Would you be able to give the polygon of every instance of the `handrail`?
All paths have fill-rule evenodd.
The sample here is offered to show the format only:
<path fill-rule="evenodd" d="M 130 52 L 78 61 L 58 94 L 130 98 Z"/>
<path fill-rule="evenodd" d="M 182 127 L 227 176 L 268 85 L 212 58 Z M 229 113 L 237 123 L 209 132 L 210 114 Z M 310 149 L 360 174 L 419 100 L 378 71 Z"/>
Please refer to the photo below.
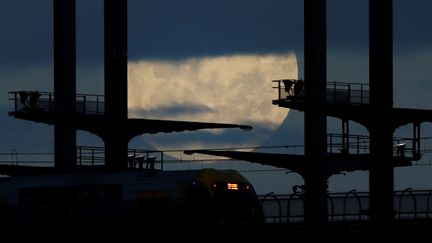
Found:
<path fill-rule="evenodd" d="M 274 193 L 275 192 L 270 192 L 266 194 L 265 194 L 263 198 L 261 200 L 261 207 L 264 208 L 264 203 L 267 197 L 271 197 L 278 203 L 279 219 L 279 223 L 282 223 L 282 209 L 281 204 L 278 198 Z"/>
<path fill-rule="evenodd" d="M 330 198 L 330 196 L 327 192 L 327 201 L 330 201 L 331 211 L 330 215 L 328 215 L 328 217 L 330 216 L 331 221 L 334 221 L 335 211 L 334 201 L 333 200 L 331 196 Z"/>
<path fill-rule="evenodd" d="M 402 211 L 401 213 L 402 207 L 402 195 L 403 197 L 405 193 L 408 193 L 412 198 L 414 202 L 414 218 L 417 219 L 417 201 L 415 196 L 412 191 L 412 188 L 406 188 L 400 193 L 399 198 L 398 218 L 401 219 Z"/>
<path fill-rule="evenodd" d="M 350 151 L 355 150 L 355 154 L 365 153 L 369 153 L 370 145 L 370 136 L 366 135 L 357 135 L 349 134 L 351 135 L 346 135 L 339 133 L 327 133 L 327 139 L 328 149 L 329 153 L 333 153 L 339 149 L 341 150 L 344 149 L 343 143 L 343 139 L 349 139 L 348 145 L 344 147 Z M 393 137 L 394 146 L 394 150 L 393 152 L 395 157 L 400 157 L 400 151 L 396 145 L 401 144 L 403 141 L 409 147 L 404 147 L 403 150 L 404 157 L 410 157 L 415 158 L 415 154 L 420 154 L 421 151 L 419 147 L 414 148 L 414 144 L 409 142 L 415 142 L 415 139 L 406 137 Z"/>
<path fill-rule="evenodd" d="M 426 218 L 429 218 L 430 205 L 430 201 L 432 200 L 430 200 L 432 196 L 432 190 L 430 190 L 427 196 L 426 205 Z"/>
<path fill-rule="evenodd" d="M 163 170 L 163 151 L 154 150 L 132 149 L 128 149 L 128 160 L 127 162 L 128 168 L 134 168 L 154 170 L 156 169 L 155 165 L 156 163 L 160 164 L 159 170 Z M 78 165 L 82 165 L 86 163 L 84 162 L 90 163 L 93 167 L 97 162 L 102 163 L 105 161 L 105 150 L 103 147 L 81 146 L 77 146 L 77 157 Z"/>
<path fill-rule="evenodd" d="M 296 196 L 303 202 L 303 206 L 304 204 L 304 190 L 302 186 L 295 185 L 294 187 L 293 185 L 293 192 L 288 199 L 287 204 L 287 220 L 288 224 L 290 222 L 291 210 L 291 205 L 292 199 Z M 300 188 L 301 190 L 300 192 L 295 189 Z M 304 213 L 304 206 L 303 207 L 303 215 Z"/>
<path fill-rule="evenodd" d="M 369 84 L 361 83 L 333 82 L 326 82 L 327 89 L 326 87 L 327 102 L 330 103 L 340 104 L 361 105 L 365 105 L 369 104 Z M 281 79 L 279 80 L 272 80 L 272 82 L 276 82 L 277 86 L 272 88 L 278 89 L 278 100 L 295 101 L 304 100 L 299 98 L 304 98 L 304 87 L 307 86 L 307 81 L 294 79 Z"/>
<path fill-rule="evenodd" d="M 55 112 L 55 97 L 53 92 L 25 91 L 13 91 L 8 93 L 13 95 L 13 97 L 8 99 L 14 101 L 14 112 L 36 113 L 51 113 Z M 82 94 L 76 94 L 75 105 L 75 113 L 80 114 L 99 115 L 104 113 L 104 95 Z"/>
<path fill-rule="evenodd" d="M 346 202 L 350 194 L 354 195 L 354 196 L 357 200 L 359 208 L 358 213 L 358 220 L 361 220 L 362 210 L 361 200 L 360 199 L 356 192 L 358 190 L 354 189 L 348 192 L 347 193 L 344 199 L 343 208 L 343 220 L 345 220 L 346 212 Z"/>
<path fill-rule="evenodd" d="M 367 201 L 369 197 L 369 193 L 363 192 L 357 192 L 356 190 L 352 190 L 346 193 L 329 193 L 327 198 L 328 202 L 328 221 L 350 221 L 354 220 L 361 221 L 366 221 L 370 218 L 365 216 L 364 212 L 368 212 L 369 208 L 363 204 L 363 200 Z M 422 208 L 422 211 L 418 211 L 418 205 L 423 205 L 431 202 L 432 194 L 432 190 L 413 190 L 409 188 L 402 191 L 395 191 L 394 198 L 395 200 L 399 200 L 399 205 L 395 204 L 395 208 L 399 207 L 399 215 L 395 215 L 395 220 L 404 220 L 408 218 L 416 219 L 423 218 L 430 218 L 432 207 L 428 205 Z M 283 194 L 275 195 L 274 193 L 270 193 L 264 196 L 265 202 L 271 202 L 270 196 L 276 201 L 277 205 L 276 206 L 280 213 L 280 206 L 287 207 L 287 213 L 282 217 L 269 215 L 276 219 L 278 219 L 277 222 L 285 222 L 289 223 L 296 218 L 300 218 L 305 215 L 292 215 L 293 210 L 292 206 L 294 201 L 303 203 L 304 207 L 304 201 L 299 192 L 295 192 L 288 194 Z M 411 199 L 413 203 L 412 207 L 406 212 L 402 212 L 403 202 L 408 199 Z M 354 207 L 352 212 L 347 209 L 348 205 L 352 205 L 351 204 L 358 207 Z M 263 207 L 265 213 L 265 209 L 270 209 L 267 207 Z M 405 214 L 405 218 L 401 216 Z M 272 211 L 277 208 L 273 208 Z M 355 209 L 358 210 L 356 213 Z M 354 201 L 350 199 L 355 199 Z"/>
<path fill-rule="evenodd" d="M 156 170 L 163 170 L 164 159 L 163 155 L 164 151 L 155 150 L 133 149 L 128 149 L 128 154 L 130 155 L 128 163 L 128 168 L 134 168 Z M 7 156 L 11 158 L 10 161 L 4 161 L 0 160 L 0 164 L 8 164 L 12 165 L 25 164 L 32 164 L 40 166 L 43 165 L 54 165 L 54 153 L 50 152 L 36 153 L 38 152 L 24 153 L 18 153 L 15 148 L 11 153 L 0 153 L 0 156 Z M 103 165 L 105 162 L 105 150 L 103 147 L 87 146 L 76 146 L 76 165 L 81 166 L 90 166 Z M 31 159 L 23 160 L 18 160 L 18 154 L 22 157 L 28 157 Z"/>

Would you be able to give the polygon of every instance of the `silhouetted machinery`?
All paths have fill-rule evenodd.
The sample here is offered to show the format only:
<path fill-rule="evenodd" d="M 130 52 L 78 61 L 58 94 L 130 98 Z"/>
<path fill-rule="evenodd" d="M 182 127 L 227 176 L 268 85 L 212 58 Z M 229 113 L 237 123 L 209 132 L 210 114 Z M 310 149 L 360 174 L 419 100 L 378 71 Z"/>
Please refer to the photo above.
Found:
<path fill-rule="evenodd" d="M 190 223 L 196 224 L 203 223 L 231 224 L 236 223 L 263 223 L 263 213 L 254 189 L 247 179 L 234 170 L 225 170 L 203 169 L 202 170 L 174 171 L 137 170 L 119 172 L 99 172 L 63 173 L 39 175 L 30 175 L 5 178 L 0 183 L 0 202 L 1 224 L 14 226 L 27 225 L 78 224 L 76 225 L 91 224 L 97 227 L 101 224 L 130 225 L 148 225 Z"/>

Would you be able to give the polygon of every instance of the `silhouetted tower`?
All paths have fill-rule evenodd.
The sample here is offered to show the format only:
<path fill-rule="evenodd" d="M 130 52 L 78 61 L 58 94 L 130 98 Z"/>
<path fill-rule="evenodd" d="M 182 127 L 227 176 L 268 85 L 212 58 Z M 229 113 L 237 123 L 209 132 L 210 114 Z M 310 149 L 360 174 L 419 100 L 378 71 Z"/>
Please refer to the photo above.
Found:
<path fill-rule="evenodd" d="M 76 132 L 75 128 L 71 122 L 75 116 L 76 84 L 76 55 L 75 0 L 53 0 L 54 18 L 54 95 L 56 102 L 54 107 L 55 115 L 54 135 L 55 167 L 74 167 L 76 164 Z"/>
<path fill-rule="evenodd" d="M 221 156 L 289 169 L 300 174 L 305 180 L 305 220 L 307 233 L 326 231 L 327 211 L 326 191 L 327 187 L 327 177 L 345 171 L 370 170 L 370 216 L 373 233 L 385 233 L 389 236 L 394 216 L 394 167 L 412 166 L 412 162 L 420 159 L 420 122 L 432 122 L 432 110 L 397 108 L 393 108 L 393 4 L 392 0 L 369 0 L 370 85 L 335 82 L 326 83 L 326 0 L 304 0 L 305 32 L 305 92 L 291 92 L 292 85 L 302 84 L 304 80 L 276 80 L 279 98 L 271 102 L 276 105 L 305 112 L 305 155 L 249 152 L 202 150 L 186 152 L 189 154 L 198 153 Z M 393 137 L 394 129 L 413 122 L 412 152 L 409 157 L 402 150 L 394 154 Z M 354 147 L 350 146 L 349 121 L 354 121 L 366 127 L 370 134 L 370 144 L 368 153 L 360 151 L 359 139 Z M 342 120 L 341 148 L 339 153 L 334 151 L 330 133 L 330 145 L 326 147 L 326 116 L 336 117 Z M 396 146 L 398 150 L 405 148 Z"/>
<path fill-rule="evenodd" d="M 127 104 L 127 84 L 128 80 L 127 71 L 127 0 L 105 0 L 104 11 L 105 27 L 104 25 L 105 45 L 105 115 L 107 129 L 104 137 L 105 147 L 105 155 L 106 165 L 110 167 L 117 168 L 126 167 L 126 163 L 128 148 L 128 139 L 126 131 L 128 115 Z"/>
<path fill-rule="evenodd" d="M 69 168 L 77 166 L 76 139 L 76 130 L 83 130 L 95 134 L 105 141 L 105 165 L 112 169 L 127 169 L 128 149 L 128 143 L 133 137 L 145 134 L 166 133 L 198 130 L 204 129 L 238 128 L 251 131 L 252 126 L 237 124 L 166 120 L 128 118 L 127 95 L 128 82 L 127 71 L 127 0 L 104 0 L 104 24 L 105 84 L 105 96 L 95 95 L 76 94 L 76 59 L 75 0 L 53 0 L 54 6 L 54 62 L 55 90 L 54 94 L 47 92 L 42 93 L 25 91 L 24 90 L 9 92 L 13 96 L 14 110 L 9 112 L 10 116 L 21 119 L 55 125 L 55 168 Z"/>
<path fill-rule="evenodd" d="M 369 39 L 370 51 L 369 55 L 370 83 L 370 99 L 371 115 L 374 120 L 369 126 L 370 138 L 370 150 L 372 161 L 370 165 L 370 209 L 372 224 L 380 228 L 389 228 L 393 215 L 393 194 L 394 186 L 393 157 L 393 145 L 392 141 L 393 133 L 393 128 L 391 118 L 391 114 L 393 107 L 393 5 L 392 0 L 369 0 Z"/>
<path fill-rule="evenodd" d="M 305 92 L 305 140 L 305 156 L 311 168 L 308 172 L 304 174 L 305 188 L 305 216 L 306 230 L 313 232 L 325 232 L 327 223 L 327 168 L 326 161 L 322 159 L 327 154 L 326 116 L 323 110 L 320 106 L 326 102 L 326 0 L 304 0 L 304 50 Z"/>

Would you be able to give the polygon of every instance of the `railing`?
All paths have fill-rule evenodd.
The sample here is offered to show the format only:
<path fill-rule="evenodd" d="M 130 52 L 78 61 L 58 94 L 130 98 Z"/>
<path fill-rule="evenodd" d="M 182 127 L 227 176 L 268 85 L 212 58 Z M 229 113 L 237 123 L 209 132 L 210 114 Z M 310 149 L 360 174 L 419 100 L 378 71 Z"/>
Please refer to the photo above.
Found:
<path fill-rule="evenodd" d="M 131 168 L 148 169 L 153 170 L 157 169 L 158 170 L 163 170 L 163 160 L 164 162 L 163 152 L 161 151 L 139 150 L 137 149 L 131 149 L 127 152 L 129 153 L 128 158 L 128 167 Z"/>
<path fill-rule="evenodd" d="M 340 104 L 361 105 L 365 105 L 369 104 L 369 84 L 355 83 L 331 82 L 327 82 L 326 87 L 326 99 L 329 104 Z M 303 88 L 308 84 L 305 84 L 304 80 L 288 79 L 281 80 L 273 80 L 272 82 L 276 83 L 276 86 L 272 87 L 278 90 L 278 100 L 283 101 L 303 101 L 305 93 Z"/>
<path fill-rule="evenodd" d="M 328 103 L 337 104 L 341 104 L 362 105 L 369 104 L 369 84 L 355 83 L 329 82 L 328 82 L 327 87 L 326 94 Z"/>
<path fill-rule="evenodd" d="M 369 136 L 363 135 L 347 135 L 341 134 L 329 133 L 327 135 L 328 153 L 336 153 L 359 154 L 368 154 L 370 151 L 370 140 Z"/>
<path fill-rule="evenodd" d="M 77 146 L 77 147 L 77 165 L 81 166 L 84 165 L 88 165 L 92 166 L 99 165 L 104 165 L 105 163 L 105 149 L 102 147 L 79 146 Z"/>
<path fill-rule="evenodd" d="M 346 193 L 329 193 L 327 202 L 328 204 L 328 220 L 333 222 L 354 221 L 362 221 L 369 220 L 369 192 L 358 192 L 354 189 Z M 259 197 L 267 223 L 292 223 L 304 221 L 304 194 L 296 192 L 292 194 L 278 194 L 271 193 Z M 404 190 L 394 192 L 394 219 L 398 220 L 405 219 L 432 219 L 432 190 L 414 190 L 408 188 Z"/>
<path fill-rule="evenodd" d="M 422 151 L 420 147 L 420 141 L 425 139 L 418 138 L 416 139 L 412 138 L 400 137 L 394 137 L 393 139 L 394 149 L 394 156 L 403 158 L 404 157 L 410 157 L 415 159 L 416 160 L 420 160 Z"/>
<path fill-rule="evenodd" d="M 128 168 L 148 169 L 153 170 L 163 170 L 163 151 L 146 150 L 136 149 L 128 149 L 128 158 L 127 162 Z M 102 147 L 77 146 L 77 165 L 90 165 L 92 166 L 97 165 L 101 165 L 105 164 L 105 149 Z"/>
<path fill-rule="evenodd" d="M 343 134 L 329 133 L 327 136 L 328 152 L 331 153 L 361 154 L 370 154 L 370 137 L 365 135 L 347 135 Z M 416 160 L 420 159 L 421 150 L 419 145 L 420 139 L 416 139 L 403 137 L 393 137 L 394 157 L 407 158 L 411 158 Z"/>
<path fill-rule="evenodd" d="M 274 88 L 278 90 L 278 100 L 290 100 L 303 99 L 304 97 L 304 81 L 302 80 L 290 79 L 284 79 L 282 80 L 273 80 L 272 82 L 277 84 L 277 86 L 272 88 Z"/>
<path fill-rule="evenodd" d="M 133 168 L 155 170 L 163 170 L 163 166 L 164 160 L 163 151 L 136 149 L 129 149 L 128 152 L 127 165 L 128 168 Z M 0 156 L 6 156 L 10 158 L 6 160 L 0 160 L 0 164 L 43 166 L 50 167 L 54 166 L 54 153 L 18 153 L 15 149 L 10 153 L 1 153 Z M 99 166 L 105 164 L 105 151 L 104 147 L 76 146 L 77 164 L 79 166 Z M 22 160 L 23 157 L 27 159 Z"/>
<path fill-rule="evenodd" d="M 31 113 L 51 113 L 55 112 L 55 98 L 54 93 L 50 92 L 26 91 L 15 91 L 13 92 L 9 92 L 13 97 L 8 100 L 14 101 L 14 112 Z M 77 93 L 75 103 L 75 112 L 79 114 L 99 115 L 104 114 L 104 96 L 100 95 L 78 94 Z"/>

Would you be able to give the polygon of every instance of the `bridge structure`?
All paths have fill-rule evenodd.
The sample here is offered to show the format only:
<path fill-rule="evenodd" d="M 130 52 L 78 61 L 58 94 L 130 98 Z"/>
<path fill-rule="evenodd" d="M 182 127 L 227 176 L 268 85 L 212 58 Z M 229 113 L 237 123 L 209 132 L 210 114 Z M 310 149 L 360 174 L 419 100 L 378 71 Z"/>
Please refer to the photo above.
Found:
<path fill-rule="evenodd" d="M 326 63 L 326 0 L 304 0 L 304 79 L 295 79 L 273 80 L 274 87 L 277 91 L 277 98 L 272 101 L 273 105 L 304 112 L 304 154 L 300 155 L 253 152 L 204 150 L 186 151 L 187 154 L 199 153 L 226 157 L 289 169 L 301 175 L 305 181 L 303 201 L 304 213 L 304 229 L 307 235 L 324 236 L 330 231 L 328 204 L 327 181 L 330 176 L 344 171 L 369 170 L 369 182 L 367 230 L 379 234 L 391 233 L 395 218 L 394 183 L 394 167 L 408 166 L 421 158 L 420 148 L 421 138 L 420 123 L 432 121 L 432 110 L 399 108 L 393 107 L 393 0 L 369 1 L 369 83 L 327 82 Z M 327 134 L 327 117 L 339 118 L 342 125 L 341 134 Z M 408 124 L 413 124 L 412 137 L 405 140 L 394 136 L 395 129 Z M 350 134 L 349 122 L 355 122 L 365 127 L 369 134 L 363 135 Z M 338 148 L 334 149 L 334 140 L 339 141 Z"/>
<path fill-rule="evenodd" d="M 334 239 L 343 239 L 343 237 L 349 237 L 346 239 L 371 239 L 378 236 L 371 234 L 370 228 L 371 226 L 370 216 L 370 192 L 351 191 L 340 193 L 327 193 L 327 213 L 328 229 L 327 236 L 334 237 Z M 301 186 L 293 186 L 294 190 L 292 194 L 275 194 L 272 192 L 258 196 L 262 206 L 266 222 L 266 232 L 268 236 L 279 239 L 283 238 L 292 239 L 307 239 L 307 226 L 305 223 L 305 192 Z M 406 237 L 412 239 L 428 234 L 432 228 L 432 190 L 414 190 L 411 188 L 407 188 L 399 191 L 394 191 L 393 196 L 393 201 L 394 205 L 393 209 L 394 215 L 392 222 L 393 233 L 386 235 L 387 239 L 401 239 L 399 237 Z M 383 224 L 382 229 L 386 228 Z"/>
<path fill-rule="evenodd" d="M 214 129 L 237 128 L 248 130 L 252 129 L 251 126 L 236 124 L 190 121 L 180 121 L 149 119 L 136 119 L 128 118 L 127 95 L 128 80 L 127 71 L 128 56 L 127 43 L 127 0 L 104 0 L 104 95 L 82 94 L 76 94 L 76 25 L 75 0 L 53 0 L 54 64 L 54 92 L 45 92 L 22 90 L 10 92 L 13 110 L 8 113 L 15 118 L 52 125 L 54 126 L 54 167 L 62 169 L 77 169 L 76 130 L 83 130 L 99 136 L 104 142 L 105 166 L 112 169 L 126 169 L 128 165 L 128 143 L 133 137 L 143 134 L 165 133 L 197 130 L 202 129 Z M 9 169 L 4 166 L 3 171 Z"/>
<path fill-rule="evenodd" d="M 397 166 L 410 166 L 413 161 L 420 159 L 421 123 L 432 121 L 432 110 L 397 108 L 393 107 L 393 0 L 369 1 L 369 15 L 370 77 L 369 84 L 331 83 L 326 80 L 326 0 L 304 0 L 305 42 L 304 46 L 305 74 L 304 80 L 275 80 L 278 95 L 273 104 L 283 108 L 299 110 L 305 113 L 305 153 L 301 155 L 209 150 L 191 151 L 186 153 L 199 153 L 222 156 L 285 168 L 299 173 L 304 178 L 304 231 L 316 238 L 329 232 L 329 204 L 327 182 L 329 176 L 344 171 L 369 170 L 370 176 L 367 216 L 359 217 L 368 221 L 368 230 L 380 232 L 393 226 L 395 218 L 395 200 L 393 168 Z M 134 136 L 145 133 L 184 131 L 208 128 L 234 128 L 251 129 L 251 127 L 237 124 L 167 121 L 143 119 L 129 119 L 127 115 L 127 0 L 105 0 L 104 10 L 105 16 L 105 95 L 76 95 L 75 20 L 75 0 L 54 0 L 54 92 L 19 91 L 11 92 L 14 109 L 8 114 L 16 118 L 55 125 L 55 168 L 75 168 L 77 164 L 76 130 L 85 130 L 100 136 L 105 142 L 105 166 L 115 169 L 128 168 L 128 141 Z M 413 134 L 408 147 L 406 143 L 393 144 L 396 138 L 392 135 L 397 127 L 413 123 Z M 327 134 L 327 117 L 334 117 L 342 120 L 342 133 L 338 135 Z M 363 136 L 350 134 L 349 121 L 357 122 L 367 128 L 369 135 Z M 342 140 L 340 149 L 334 150 L 329 146 L 335 138 Z M 361 150 L 359 143 L 366 140 L 369 148 L 367 153 L 353 152 Z M 359 141 L 353 149 L 353 138 Z"/>

